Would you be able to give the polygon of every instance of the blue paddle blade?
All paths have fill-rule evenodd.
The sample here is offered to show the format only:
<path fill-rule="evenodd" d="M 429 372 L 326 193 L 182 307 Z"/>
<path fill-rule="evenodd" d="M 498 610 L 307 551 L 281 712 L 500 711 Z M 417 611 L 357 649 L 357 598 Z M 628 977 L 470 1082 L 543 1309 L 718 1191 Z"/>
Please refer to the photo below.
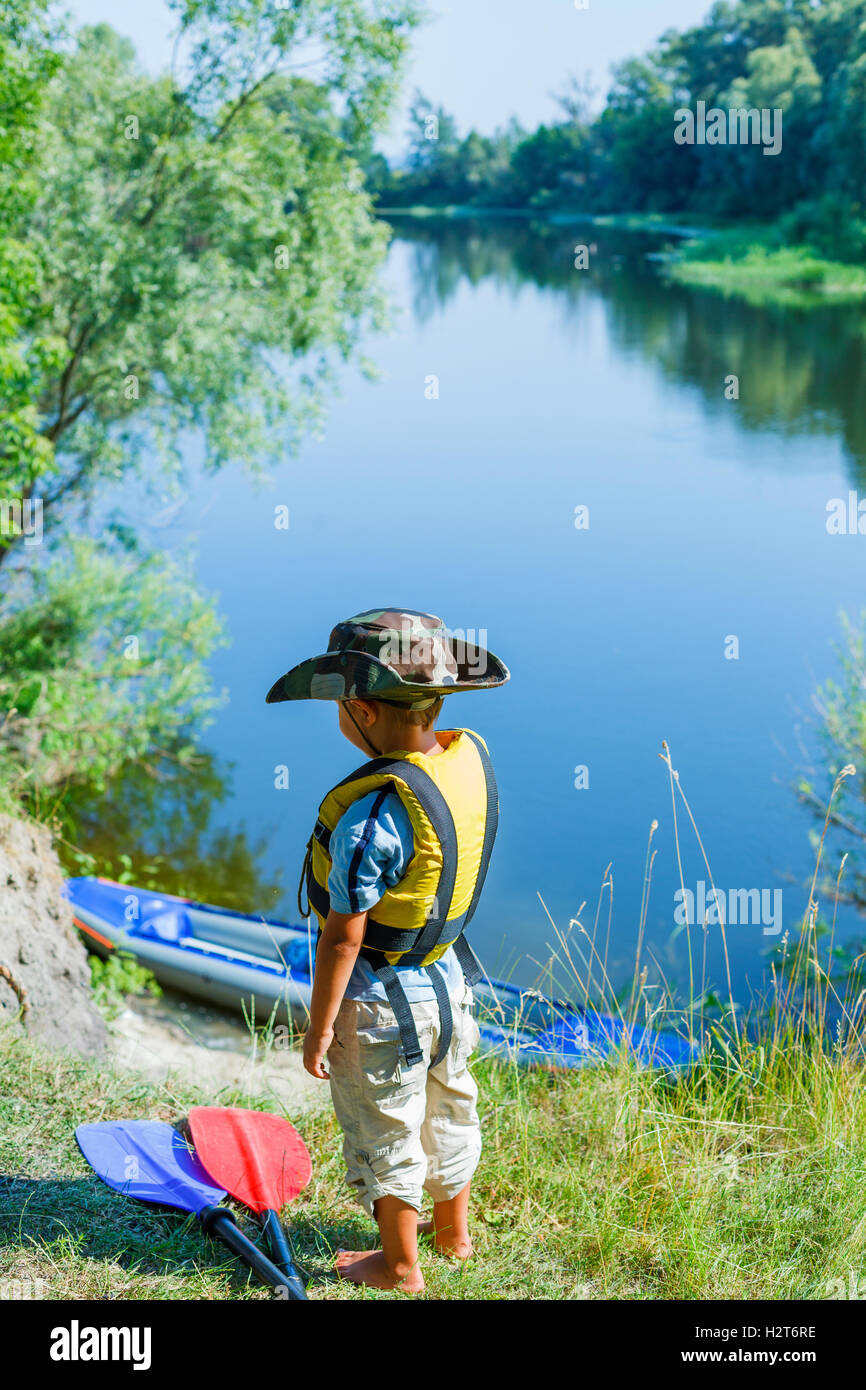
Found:
<path fill-rule="evenodd" d="M 128 1120 L 81 1125 L 75 1130 L 76 1138 L 83 1155 L 102 1181 L 118 1192 L 147 1202 L 170 1206 L 198 1214 L 206 1206 L 219 1204 L 227 1192 L 214 1184 L 179 1132 L 165 1122 Z"/>

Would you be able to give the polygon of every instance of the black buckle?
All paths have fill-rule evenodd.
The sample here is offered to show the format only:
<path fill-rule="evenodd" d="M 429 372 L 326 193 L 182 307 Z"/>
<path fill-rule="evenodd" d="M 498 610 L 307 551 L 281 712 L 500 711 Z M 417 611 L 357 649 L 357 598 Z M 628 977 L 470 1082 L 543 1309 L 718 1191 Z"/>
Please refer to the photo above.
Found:
<path fill-rule="evenodd" d="M 314 827 L 313 836 L 327 851 L 330 842 L 331 832 L 320 819 L 317 819 Z"/>

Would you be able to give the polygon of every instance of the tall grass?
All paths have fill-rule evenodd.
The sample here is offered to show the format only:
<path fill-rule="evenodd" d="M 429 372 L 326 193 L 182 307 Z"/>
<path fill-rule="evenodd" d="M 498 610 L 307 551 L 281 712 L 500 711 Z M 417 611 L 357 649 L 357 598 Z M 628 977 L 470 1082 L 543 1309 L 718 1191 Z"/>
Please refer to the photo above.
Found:
<path fill-rule="evenodd" d="M 578 916 L 562 931 L 548 914 L 556 943 L 537 983 L 623 1022 L 622 1042 L 600 1067 L 579 1071 L 526 1072 L 514 1065 L 485 1068 L 489 1167 L 496 1175 L 493 1191 L 508 1213 L 508 1230 L 530 1253 L 534 1234 L 542 1237 L 544 1268 L 554 1251 L 563 1287 L 566 1267 L 575 1272 L 578 1296 L 689 1298 L 835 1298 L 858 1286 L 866 1296 L 866 1106 L 862 971 L 851 970 L 841 990 L 832 979 L 838 894 L 844 859 L 837 873 L 829 941 L 820 931 L 818 888 L 833 800 L 854 767 L 844 766 L 833 786 L 802 918 L 792 936 L 785 934 L 765 993 L 744 1011 L 735 998 L 724 922 L 720 923 L 727 997 L 708 1007 L 707 922 L 685 921 L 689 985 L 686 1001 L 677 1000 L 665 980 L 651 985 L 642 952 L 655 854 L 651 825 L 631 984 L 617 992 L 608 972 L 613 887 L 609 867 L 589 926 Z M 638 1065 L 631 1042 L 631 1028 L 679 1029 L 696 1044 L 697 1061 L 679 1077 Z M 661 756 L 668 771 L 680 886 L 684 888 L 681 830 L 684 822 L 697 841 L 710 887 L 716 889 L 710 860 L 666 744 Z"/>
<path fill-rule="evenodd" d="M 836 945 L 836 921 L 845 857 L 836 875 L 830 928 L 824 928 L 819 913 L 819 884 L 822 880 L 826 838 L 836 797 L 844 781 L 856 771 L 847 764 L 836 777 L 827 806 L 804 910 L 792 939 L 787 929 L 770 965 L 769 989 L 753 1001 L 747 1013 L 735 997 L 724 912 L 712 925 L 719 931 L 725 979 L 721 1001 L 708 974 L 709 917 L 702 922 L 690 920 L 683 865 L 681 817 L 693 833 L 710 887 L 708 903 L 716 896 L 716 884 L 708 853 L 665 742 L 660 756 L 669 774 L 675 854 L 685 916 L 684 932 L 688 972 L 686 999 L 678 999 L 656 959 L 644 959 L 645 931 L 656 852 L 652 842 L 659 823 L 654 820 L 650 827 L 631 978 L 625 988 L 616 988 L 609 971 L 613 900 L 611 865 L 605 872 L 591 927 L 584 925 L 581 911 L 561 930 L 541 900 L 554 936 L 549 957 L 540 967 L 535 987 L 524 992 L 528 1010 L 539 993 L 551 999 L 561 995 L 586 1009 L 615 1017 L 623 1028 L 622 1060 L 629 1061 L 634 1030 L 647 1028 L 677 1030 L 712 1064 L 741 1069 L 751 1065 L 756 1049 L 761 1049 L 770 1064 L 784 1066 L 792 1053 L 810 1057 L 818 1066 L 822 1057 L 864 1060 L 866 996 L 860 966 L 866 955 L 849 961 L 841 993 L 833 977 L 834 962 L 841 957 Z M 607 910 L 602 937 L 599 930 L 606 899 Z"/>

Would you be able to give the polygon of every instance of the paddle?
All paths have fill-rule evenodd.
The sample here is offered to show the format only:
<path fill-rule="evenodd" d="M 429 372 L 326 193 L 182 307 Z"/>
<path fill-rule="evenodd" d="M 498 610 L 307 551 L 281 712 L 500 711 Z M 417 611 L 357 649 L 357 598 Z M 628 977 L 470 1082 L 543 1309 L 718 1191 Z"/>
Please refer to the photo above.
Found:
<path fill-rule="evenodd" d="M 130 1120 L 80 1125 L 75 1131 L 78 1144 L 85 1158 L 102 1181 L 114 1190 L 142 1201 L 165 1205 L 196 1214 L 206 1232 L 222 1241 L 269 1285 L 282 1291 L 286 1286 L 285 1275 L 240 1231 L 229 1209 L 217 1205 L 228 1194 L 211 1180 L 181 1134 L 164 1122 Z"/>
<path fill-rule="evenodd" d="M 261 1216 L 275 1262 L 284 1274 L 290 1298 L 305 1299 L 303 1280 L 294 1263 L 290 1247 L 278 1215 L 279 1210 L 296 1197 L 309 1181 L 312 1171 L 310 1156 L 299 1134 L 288 1121 L 274 1114 L 241 1109 L 203 1106 L 191 1108 L 189 1123 L 198 1156 L 210 1177 L 225 1186 L 231 1195 Z"/>

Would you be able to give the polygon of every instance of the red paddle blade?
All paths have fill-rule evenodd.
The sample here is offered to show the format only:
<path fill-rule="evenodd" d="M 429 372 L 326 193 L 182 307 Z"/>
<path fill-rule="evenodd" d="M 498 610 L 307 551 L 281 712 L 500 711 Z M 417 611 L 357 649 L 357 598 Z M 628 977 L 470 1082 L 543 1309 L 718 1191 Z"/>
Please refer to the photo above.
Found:
<path fill-rule="evenodd" d="M 210 1176 L 233 1196 L 258 1213 L 269 1210 L 278 1210 L 295 1197 L 309 1182 L 312 1172 L 311 1160 L 303 1140 L 288 1121 L 274 1114 L 234 1108 L 212 1107 L 193 1107 L 189 1115 L 189 1124 L 198 1158 Z"/>

